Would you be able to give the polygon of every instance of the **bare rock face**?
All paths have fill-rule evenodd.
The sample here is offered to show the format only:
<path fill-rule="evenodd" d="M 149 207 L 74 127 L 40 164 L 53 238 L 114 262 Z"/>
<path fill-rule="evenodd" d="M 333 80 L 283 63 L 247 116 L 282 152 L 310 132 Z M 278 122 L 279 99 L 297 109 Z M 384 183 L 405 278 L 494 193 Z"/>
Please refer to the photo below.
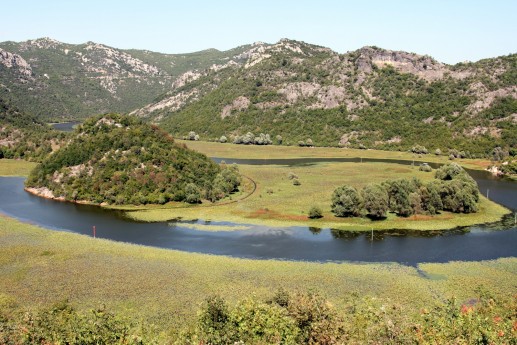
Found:
<path fill-rule="evenodd" d="M 496 99 L 506 97 L 511 97 L 517 100 L 517 86 L 511 86 L 492 91 L 489 91 L 481 82 L 471 85 L 470 90 L 472 94 L 476 96 L 476 101 L 468 106 L 467 109 L 470 113 L 472 115 L 476 114 L 490 107 Z"/>
<path fill-rule="evenodd" d="M 11 53 L 0 48 L 0 64 L 1 64 L 8 68 L 13 68 L 17 70 L 23 77 L 28 78 L 32 78 L 33 73 L 30 64 L 24 59 L 20 55 Z"/>
<path fill-rule="evenodd" d="M 371 73 L 374 65 L 381 68 L 387 66 L 392 66 L 396 69 L 401 72 L 414 74 L 422 78 L 430 81 L 443 78 L 444 74 L 448 69 L 445 64 L 440 63 L 428 56 L 424 56 L 406 52 L 386 50 L 373 47 L 364 47 L 359 50 L 359 56 L 356 62 L 357 68 L 361 71 L 367 74 Z"/>
<path fill-rule="evenodd" d="M 250 106 L 250 101 L 247 97 L 241 96 L 235 99 L 230 105 L 226 105 L 223 109 L 221 113 L 221 118 L 223 118 L 227 117 L 231 115 L 232 110 L 237 110 L 241 111 L 246 109 Z"/>

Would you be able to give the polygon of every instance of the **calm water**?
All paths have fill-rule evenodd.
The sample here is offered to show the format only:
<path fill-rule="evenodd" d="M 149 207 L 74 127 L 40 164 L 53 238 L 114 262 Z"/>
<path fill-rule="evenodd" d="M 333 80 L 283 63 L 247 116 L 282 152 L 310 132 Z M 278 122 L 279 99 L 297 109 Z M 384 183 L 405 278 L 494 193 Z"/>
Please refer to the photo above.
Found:
<path fill-rule="evenodd" d="M 70 132 L 74 130 L 76 128 L 74 127 L 78 125 L 82 122 L 64 122 L 62 123 L 56 123 L 51 125 L 53 128 L 59 131 Z"/>
<path fill-rule="evenodd" d="M 517 256 L 517 229 L 513 224 L 513 216 L 496 225 L 474 227 L 449 231 L 418 232 L 393 230 L 374 234 L 373 240 L 371 234 L 343 232 L 326 229 L 313 229 L 306 227 L 277 228 L 251 225 L 249 230 L 229 232 L 207 232 L 190 229 L 192 224 L 235 225 L 223 222 L 179 222 L 141 223 L 127 220 L 121 212 L 104 210 L 99 207 L 58 202 L 37 197 L 23 191 L 23 178 L 0 177 L 0 212 L 51 229 L 92 235 L 92 226 L 96 226 L 97 237 L 143 245 L 187 251 L 259 259 L 272 259 L 325 261 L 397 262 L 412 265 L 422 262 L 445 262 L 455 260 L 481 260 Z M 483 194 L 489 189 L 489 198 L 517 211 L 517 183 L 494 178 L 485 172 L 468 171 L 477 181 Z M 267 164 L 309 164 L 323 160 L 307 159 L 297 160 L 268 160 Z M 265 164 L 263 160 L 224 160 L 229 163 L 234 162 L 242 164 Z M 336 161 L 326 159 L 322 161 Z"/>

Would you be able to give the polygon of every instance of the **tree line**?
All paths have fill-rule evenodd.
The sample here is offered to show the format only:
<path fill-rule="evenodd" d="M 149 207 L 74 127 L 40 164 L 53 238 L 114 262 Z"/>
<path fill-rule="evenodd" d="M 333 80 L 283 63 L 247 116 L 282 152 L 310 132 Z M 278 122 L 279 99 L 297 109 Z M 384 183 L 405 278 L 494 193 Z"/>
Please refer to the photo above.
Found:
<path fill-rule="evenodd" d="M 359 190 L 352 186 L 346 185 L 339 187 L 333 192 L 331 208 L 333 213 L 339 217 L 356 217 L 364 215 L 372 218 L 381 219 L 387 217 L 388 212 L 392 212 L 399 216 L 406 217 L 416 214 L 425 214 L 434 215 L 443 210 L 458 213 L 472 213 L 478 211 L 479 191 L 476 181 L 457 163 L 449 163 L 436 170 L 435 179 L 427 184 L 416 178 L 402 178 L 389 180 L 376 184 L 370 184 Z"/>

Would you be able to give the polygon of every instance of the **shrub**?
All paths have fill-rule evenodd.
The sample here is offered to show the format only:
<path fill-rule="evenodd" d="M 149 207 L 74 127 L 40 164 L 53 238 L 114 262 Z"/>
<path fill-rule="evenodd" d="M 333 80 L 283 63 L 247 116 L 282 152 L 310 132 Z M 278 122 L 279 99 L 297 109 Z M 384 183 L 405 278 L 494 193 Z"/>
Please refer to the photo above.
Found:
<path fill-rule="evenodd" d="M 294 178 L 293 181 L 293 185 L 296 186 L 297 186 L 301 185 L 301 183 L 298 178 Z"/>
<path fill-rule="evenodd" d="M 289 172 L 288 175 L 288 179 L 290 180 L 294 179 L 298 179 L 298 177 L 295 173 L 291 172 Z"/>
<path fill-rule="evenodd" d="M 422 163 L 419 168 L 420 171 L 429 172 L 433 171 L 432 170 L 431 166 L 428 166 L 430 165 L 426 163 Z"/>
<path fill-rule="evenodd" d="M 308 218 L 313 219 L 322 218 L 322 211 L 319 207 L 313 206 L 309 209 L 308 216 Z"/>
<path fill-rule="evenodd" d="M 185 190 L 185 202 L 193 204 L 202 202 L 201 201 L 201 194 L 199 189 L 195 184 L 191 183 L 190 183 L 186 185 Z"/>

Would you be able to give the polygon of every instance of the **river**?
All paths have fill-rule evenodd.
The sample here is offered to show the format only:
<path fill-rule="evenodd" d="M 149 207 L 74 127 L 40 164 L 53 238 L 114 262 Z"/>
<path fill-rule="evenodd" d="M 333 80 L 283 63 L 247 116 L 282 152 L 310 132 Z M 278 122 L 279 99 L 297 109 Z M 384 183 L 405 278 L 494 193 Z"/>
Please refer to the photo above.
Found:
<path fill-rule="evenodd" d="M 211 232 L 192 229 L 197 224 L 236 225 L 224 222 L 170 222 L 140 223 L 125 218 L 122 212 L 107 210 L 94 206 L 73 204 L 44 199 L 23 191 L 23 178 L 13 177 L 0 177 L 0 212 L 13 217 L 50 229 L 92 235 L 92 226 L 96 227 L 96 237 L 142 245 L 193 252 L 257 259 L 299 260 L 325 262 L 329 261 L 380 262 L 396 262 L 408 265 L 416 265 L 423 262 L 474 261 L 517 256 L 517 229 L 512 216 L 495 225 L 484 225 L 446 231 L 433 231 L 427 232 L 398 230 L 375 232 L 373 236 L 369 233 L 342 232 L 329 229 L 317 229 L 306 227 L 288 227 L 284 228 L 250 225 L 248 230 Z M 513 210 L 517 211 L 517 183 L 493 177 L 486 172 L 470 170 L 469 172 L 477 182 L 483 195 L 488 191 L 491 199 Z M 241 160 L 224 159 L 227 163 L 252 164 L 312 164 L 323 161 L 351 161 L 346 159 Z M 411 162 L 394 161 L 401 164 L 411 164 Z M 364 162 L 381 160 L 363 159 Z"/>

